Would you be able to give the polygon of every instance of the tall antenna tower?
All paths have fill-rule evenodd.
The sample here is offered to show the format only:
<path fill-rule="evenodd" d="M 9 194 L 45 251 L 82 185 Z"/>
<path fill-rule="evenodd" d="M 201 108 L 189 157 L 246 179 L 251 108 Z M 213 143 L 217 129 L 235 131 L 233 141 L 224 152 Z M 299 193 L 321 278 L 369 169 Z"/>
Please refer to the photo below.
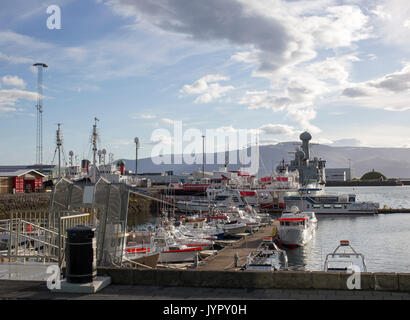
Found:
<path fill-rule="evenodd" d="M 58 153 L 58 177 L 60 178 L 62 177 L 61 172 L 61 155 L 63 156 L 64 160 L 64 165 L 66 165 L 66 163 L 63 146 L 63 140 L 61 132 L 61 123 L 57 123 L 58 127 L 56 133 L 56 147 L 53 158 L 52 163 L 54 163 L 54 160 L 57 153 Z M 71 163 L 72 161 L 72 151 L 70 151 Z"/>
<path fill-rule="evenodd" d="M 38 91 L 36 108 L 37 110 L 37 118 L 36 141 L 36 164 L 40 164 L 40 172 L 41 170 L 41 166 L 43 163 L 43 125 L 42 121 L 43 105 L 43 69 L 49 67 L 43 63 L 36 63 L 32 65 L 37 67 L 38 74 L 37 85 L 37 91 Z"/>

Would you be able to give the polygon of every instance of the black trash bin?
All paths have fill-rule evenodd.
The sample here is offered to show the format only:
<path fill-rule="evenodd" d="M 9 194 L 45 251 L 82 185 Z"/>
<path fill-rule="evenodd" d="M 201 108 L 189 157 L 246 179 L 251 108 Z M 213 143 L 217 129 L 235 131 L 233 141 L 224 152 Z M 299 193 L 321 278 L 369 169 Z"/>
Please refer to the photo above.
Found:
<path fill-rule="evenodd" d="M 82 225 L 78 225 L 67 229 L 66 252 L 66 281 L 70 283 L 90 283 L 97 277 L 96 258 L 96 240 L 94 236 L 95 228 Z"/>

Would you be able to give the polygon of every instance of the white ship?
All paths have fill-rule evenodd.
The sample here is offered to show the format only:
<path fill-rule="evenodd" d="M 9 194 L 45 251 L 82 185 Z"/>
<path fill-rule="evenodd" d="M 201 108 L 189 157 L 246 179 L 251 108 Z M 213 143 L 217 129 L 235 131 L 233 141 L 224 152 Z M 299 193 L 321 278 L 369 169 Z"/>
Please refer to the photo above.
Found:
<path fill-rule="evenodd" d="M 309 242 L 312 238 L 315 230 L 317 226 L 317 220 L 314 212 L 307 212 L 301 211 L 296 207 L 292 207 L 292 212 L 284 212 L 278 220 L 280 222 L 279 235 L 282 244 L 290 246 L 303 246 Z"/>
<path fill-rule="evenodd" d="M 286 210 L 290 210 L 291 206 L 298 206 L 303 211 L 313 211 L 317 214 L 339 215 L 337 214 L 350 215 L 373 214 L 379 207 L 379 203 L 369 202 L 356 202 L 356 194 L 337 195 L 325 194 L 321 189 L 304 189 L 299 195 L 287 196 L 284 199 L 286 206 Z"/>

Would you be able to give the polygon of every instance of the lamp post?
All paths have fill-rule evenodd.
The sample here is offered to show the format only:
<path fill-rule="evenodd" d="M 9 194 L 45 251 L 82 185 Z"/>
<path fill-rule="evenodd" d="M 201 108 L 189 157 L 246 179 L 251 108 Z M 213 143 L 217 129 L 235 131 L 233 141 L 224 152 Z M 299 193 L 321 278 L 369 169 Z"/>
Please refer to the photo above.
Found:
<path fill-rule="evenodd" d="M 205 173 L 204 169 L 205 165 L 205 135 L 202 135 L 203 145 L 203 161 L 202 166 L 203 178 L 205 178 Z"/>

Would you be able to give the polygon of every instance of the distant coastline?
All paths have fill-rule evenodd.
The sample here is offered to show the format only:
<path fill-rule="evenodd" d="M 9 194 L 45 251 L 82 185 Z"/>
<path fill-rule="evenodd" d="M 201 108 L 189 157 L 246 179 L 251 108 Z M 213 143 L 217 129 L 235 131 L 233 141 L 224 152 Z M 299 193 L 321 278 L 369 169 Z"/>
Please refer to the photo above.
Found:
<path fill-rule="evenodd" d="M 326 182 L 326 187 L 335 187 L 352 186 L 357 187 L 364 186 L 395 186 L 410 185 L 410 181 L 402 181 L 398 179 L 388 179 L 390 180 L 380 181 L 359 181 L 361 180 L 353 181 L 330 181 Z"/>

